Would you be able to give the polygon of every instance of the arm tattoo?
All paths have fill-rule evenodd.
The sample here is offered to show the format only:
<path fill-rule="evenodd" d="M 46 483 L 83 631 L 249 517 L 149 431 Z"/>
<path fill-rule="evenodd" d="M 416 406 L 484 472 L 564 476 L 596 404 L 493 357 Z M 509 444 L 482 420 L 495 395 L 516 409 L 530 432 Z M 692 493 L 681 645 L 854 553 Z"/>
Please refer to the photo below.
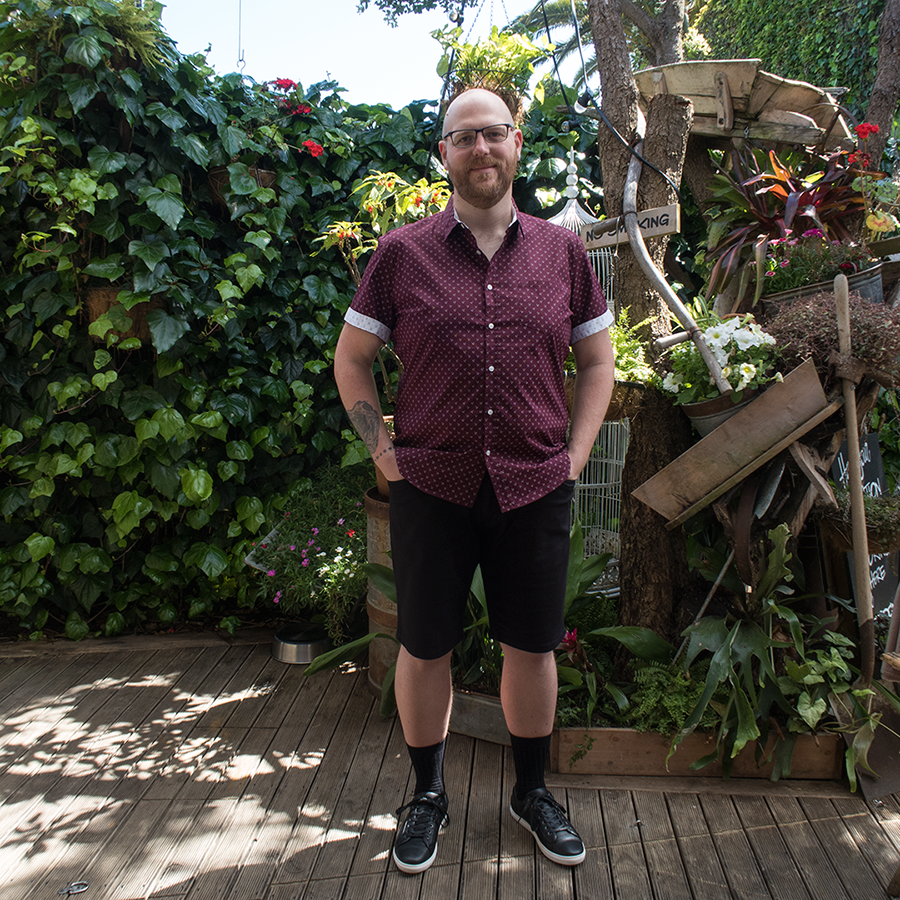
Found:
<path fill-rule="evenodd" d="M 359 401 L 352 408 L 347 410 L 349 419 L 370 452 L 374 453 L 378 444 L 380 427 L 383 421 L 382 414 L 365 401 Z"/>

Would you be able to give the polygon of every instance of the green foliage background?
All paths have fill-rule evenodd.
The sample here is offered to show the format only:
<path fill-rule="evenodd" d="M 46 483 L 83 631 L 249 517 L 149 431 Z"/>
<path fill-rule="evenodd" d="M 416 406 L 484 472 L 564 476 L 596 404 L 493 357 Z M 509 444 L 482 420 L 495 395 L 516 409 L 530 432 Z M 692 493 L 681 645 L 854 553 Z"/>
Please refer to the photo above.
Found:
<path fill-rule="evenodd" d="M 200 56 L 184 57 L 175 52 L 153 15 L 128 1 L 86 0 L 78 6 L 59 0 L 0 2 L 0 608 L 36 637 L 50 629 L 77 639 L 92 633 L 116 634 L 149 619 L 165 626 L 179 619 L 215 616 L 228 629 L 262 598 L 258 576 L 242 562 L 253 542 L 277 520 L 291 484 L 341 457 L 346 426 L 331 372 L 334 347 L 354 286 L 336 247 L 324 251 L 316 239 L 332 222 L 350 220 L 358 210 L 351 190 L 371 170 L 394 171 L 414 182 L 425 173 L 436 112 L 421 102 L 398 112 L 382 105 L 347 106 L 333 81 L 292 89 L 293 116 L 280 102 L 285 94 L 235 75 L 217 76 Z M 549 184 L 563 166 L 538 160 L 566 153 L 549 125 L 522 162 L 528 178 Z M 87 295 L 92 287 L 115 288 L 119 303 L 92 321 Z M 126 336 L 143 309 L 151 340 Z M 260 184 L 255 167 L 275 173 L 272 187 Z M 217 200 L 209 181 L 217 166 L 222 187 Z"/>
<path fill-rule="evenodd" d="M 803 0 L 784 0 L 777 5 L 765 0 L 709 0 L 692 22 L 709 42 L 712 59 L 760 58 L 766 71 L 819 86 L 847 86 L 850 92 L 840 101 L 858 117 L 862 115 L 869 98 L 877 64 L 878 21 L 884 7 L 884 0 L 826 0 L 813 4 Z"/>

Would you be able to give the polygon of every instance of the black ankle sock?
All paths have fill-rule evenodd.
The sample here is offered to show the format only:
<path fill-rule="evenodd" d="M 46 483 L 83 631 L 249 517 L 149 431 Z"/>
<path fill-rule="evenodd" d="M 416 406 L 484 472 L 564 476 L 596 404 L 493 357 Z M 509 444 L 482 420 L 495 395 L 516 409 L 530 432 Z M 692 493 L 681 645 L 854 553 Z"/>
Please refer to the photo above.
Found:
<path fill-rule="evenodd" d="M 545 766 L 549 753 L 551 735 L 535 738 L 523 738 L 510 734 L 516 780 L 515 792 L 520 800 L 528 793 L 533 790 L 545 787 Z"/>
<path fill-rule="evenodd" d="M 443 761 L 446 740 L 427 747 L 407 747 L 416 777 L 416 785 L 413 793 L 418 793 L 431 791 L 439 793 L 444 791 L 443 772 Z"/>

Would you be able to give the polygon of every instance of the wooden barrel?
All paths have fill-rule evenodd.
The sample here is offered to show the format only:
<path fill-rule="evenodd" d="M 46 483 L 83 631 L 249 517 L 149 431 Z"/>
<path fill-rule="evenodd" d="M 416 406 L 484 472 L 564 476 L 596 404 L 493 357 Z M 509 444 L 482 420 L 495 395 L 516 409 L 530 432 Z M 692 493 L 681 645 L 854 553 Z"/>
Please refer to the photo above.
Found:
<path fill-rule="evenodd" d="M 371 488 L 364 494 L 367 517 L 367 561 L 392 568 L 390 553 L 389 504 L 375 488 Z M 367 610 L 369 621 L 369 633 L 380 632 L 395 636 L 397 629 L 397 614 L 396 603 L 390 599 L 369 580 L 367 591 Z M 378 637 L 369 646 L 369 667 L 368 680 L 371 689 L 376 696 L 380 696 L 383 682 L 389 668 L 396 662 L 399 646 L 396 642 Z"/>

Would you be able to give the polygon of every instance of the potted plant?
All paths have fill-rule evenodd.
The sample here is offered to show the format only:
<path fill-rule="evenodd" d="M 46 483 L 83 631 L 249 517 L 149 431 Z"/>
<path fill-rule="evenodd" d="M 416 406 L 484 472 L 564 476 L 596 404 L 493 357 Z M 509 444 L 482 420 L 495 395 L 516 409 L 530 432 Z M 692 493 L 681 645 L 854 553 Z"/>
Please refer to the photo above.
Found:
<path fill-rule="evenodd" d="M 872 171 L 873 162 L 866 148 L 868 138 L 879 131 L 879 125 L 865 122 L 855 128 L 860 145 L 859 149 L 849 157 L 850 162 L 860 167 L 859 177 L 853 182 L 853 187 L 860 191 L 864 199 L 866 214 L 864 222 L 867 242 L 874 256 L 882 257 L 899 251 L 900 247 L 900 219 L 900 183 L 897 179 L 896 167 L 892 178 L 879 171 Z"/>
<path fill-rule="evenodd" d="M 756 392 L 770 383 L 783 381 L 783 377 L 777 365 L 779 353 L 775 338 L 758 325 L 751 314 L 720 319 L 715 314 L 707 313 L 701 320 L 704 339 L 722 367 L 723 375 L 734 390 L 729 394 L 720 393 L 694 343 L 689 341 L 674 345 L 663 360 L 668 370 L 661 383 L 662 389 L 672 394 L 674 403 L 682 407 L 700 433 L 704 436 L 753 398 Z"/>
<path fill-rule="evenodd" d="M 730 169 L 719 166 L 719 172 L 714 178 L 714 195 L 718 202 L 718 211 L 713 214 L 708 240 L 707 261 L 712 263 L 708 278 L 707 297 L 728 291 L 734 295 L 733 309 L 747 301 L 748 288 L 755 283 L 754 294 L 757 299 L 767 288 L 763 277 L 768 244 L 774 240 L 792 239 L 813 229 L 821 230 L 827 242 L 853 243 L 852 217 L 865 211 L 863 196 L 853 185 L 856 173 L 848 163 L 848 155 L 845 150 L 823 155 L 809 153 L 781 158 L 772 150 L 766 156 L 760 150 L 731 150 Z M 830 275 L 823 270 L 813 279 L 819 282 Z"/>
<path fill-rule="evenodd" d="M 360 497 L 366 476 L 360 468 L 343 469 L 334 465 L 325 468 L 314 480 L 302 479 L 293 486 L 284 503 L 278 523 L 263 540 L 255 542 L 245 562 L 261 572 L 261 593 L 279 615 L 293 619 L 300 616 L 321 621 L 329 638 L 338 645 L 345 639 L 366 593 L 366 575 L 363 568 L 366 557 L 366 515 Z"/>

